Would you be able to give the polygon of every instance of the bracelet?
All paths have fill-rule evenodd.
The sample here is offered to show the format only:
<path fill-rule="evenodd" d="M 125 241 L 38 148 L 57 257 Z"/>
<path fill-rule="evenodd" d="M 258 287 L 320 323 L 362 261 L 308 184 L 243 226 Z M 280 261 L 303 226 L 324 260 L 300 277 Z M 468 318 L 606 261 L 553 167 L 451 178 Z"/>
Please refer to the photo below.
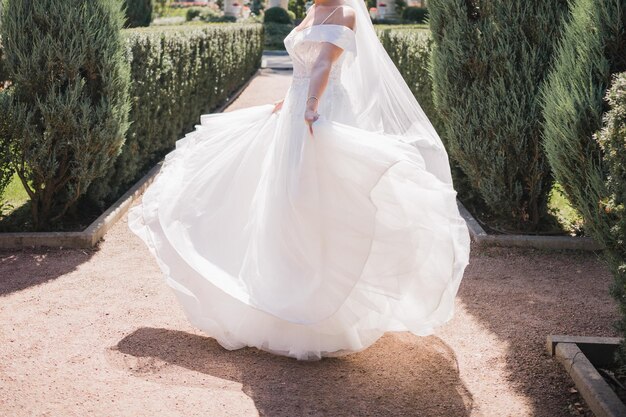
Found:
<path fill-rule="evenodd" d="M 307 100 L 307 102 L 312 99 L 314 99 L 318 101 L 319 103 L 319 99 L 315 96 L 310 96 Z"/>

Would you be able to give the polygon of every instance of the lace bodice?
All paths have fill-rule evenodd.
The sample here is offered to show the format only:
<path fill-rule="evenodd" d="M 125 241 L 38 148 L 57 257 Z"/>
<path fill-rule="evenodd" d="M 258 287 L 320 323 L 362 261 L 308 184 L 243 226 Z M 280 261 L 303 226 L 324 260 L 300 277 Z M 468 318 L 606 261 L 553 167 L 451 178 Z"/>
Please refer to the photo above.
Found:
<path fill-rule="evenodd" d="M 339 79 L 342 66 L 356 56 L 356 40 L 353 30 L 343 25 L 329 24 L 319 24 L 300 30 L 295 29 L 285 38 L 284 42 L 287 50 L 293 62 L 293 79 L 309 78 L 313 67 L 320 53 L 322 45 L 326 42 L 331 43 L 345 50 L 333 65 L 330 75 L 331 80 Z"/>

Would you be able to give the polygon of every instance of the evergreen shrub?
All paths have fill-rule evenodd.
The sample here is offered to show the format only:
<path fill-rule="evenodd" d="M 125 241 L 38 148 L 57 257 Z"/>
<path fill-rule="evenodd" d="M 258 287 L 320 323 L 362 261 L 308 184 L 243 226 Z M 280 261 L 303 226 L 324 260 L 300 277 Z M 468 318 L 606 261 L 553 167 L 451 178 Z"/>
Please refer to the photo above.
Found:
<path fill-rule="evenodd" d="M 413 23 L 423 23 L 427 20 L 428 16 L 428 9 L 421 7 L 406 7 L 402 13 L 402 20 Z"/>
<path fill-rule="evenodd" d="M 288 11 L 280 7 L 273 7 L 268 9 L 264 13 L 264 22 L 267 23 L 290 24 L 294 24 L 293 19 Z"/>
<path fill-rule="evenodd" d="M 610 109 L 603 117 L 603 129 L 595 137 L 603 153 L 603 163 L 607 171 L 606 185 L 609 196 L 603 201 L 604 211 L 608 219 L 610 234 L 603 239 L 606 248 L 605 253 L 615 278 L 612 288 L 612 295 L 618 300 L 622 317 L 617 326 L 622 334 L 626 334 L 626 72 L 622 72 L 614 78 L 611 89 L 607 92 L 606 101 Z M 626 373 L 626 343 L 622 343 L 620 351 L 622 374 Z"/>
<path fill-rule="evenodd" d="M 126 27 L 146 27 L 150 25 L 152 19 L 153 9 L 153 4 L 152 0 L 125 0 L 126 14 Z"/>
<path fill-rule="evenodd" d="M 622 334 L 626 334 L 626 72 L 622 72 L 615 77 L 611 89 L 607 92 L 606 100 L 610 109 L 603 117 L 604 122 L 602 130 L 595 136 L 602 150 L 604 165 L 607 171 L 606 187 L 609 195 L 603 202 L 604 210 L 609 221 L 609 235 L 602 239 L 606 247 L 605 252 L 615 279 L 611 289 L 612 294 L 618 302 L 622 316 L 617 326 Z M 626 373 L 626 343 L 621 343 L 619 355 L 621 363 L 622 373 Z"/>
<path fill-rule="evenodd" d="M 626 0 L 576 0 L 573 5 L 571 18 L 565 29 L 554 67 L 543 89 L 543 115 L 545 119 L 544 147 L 555 177 L 562 186 L 568 198 L 584 218 L 585 230 L 601 242 L 608 234 L 609 224 L 604 211 L 600 209 L 599 202 L 606 197 L 605 178 L 607 173 L 603 167 L 601 149 L 592 136 L 602 126 L 602 115 L 606 109 L 605 95 L 613 74 L 626 70 Z"/>
<path fill-rule="evenodd" d="M 565 29 L 552 72 L 543 90 L 543 110 L 545 121 L 544 146 L 555 177 L 561 184 L 572 205 L 583 215 L 585 230 L 606 248 L 604 253 L 615 276 L 612 292 L 620 306 L 622 317 L 618 325 L 622 334 L 626 336 L 626 223 L 624 209 L 626 186 L 625 174 L 626 148 L 625 122 L 626 83 L 624 74 L 613 79 L 614 74 L 626 72 L 626 0 L 574 0 L 571 17 Z M 626 372 L 626 344 L 622 343 L 619 356 L 623 372 Z"/>
<path fill-rule="evenodd" d="M 6 69 L 12 85 L 3 105 L 6 110 L 0 116 L 0 125 L 10 123 L 10 135 L 15 140 L 10 161 L 30 196 L 34 227 L 38 229 L 48 228 L 74 206 L 95 179 L 106 173 L 119 153 L 128 127 L 129 97 L 128 93 L 130 71 L 126 46 L 120 32 L 124 22 L 121 0 L 103 0 L 72 2 L 65 0 L 41 0 L 33 1 L 9 0 L 3 13 L 0 29 L 4 47 Z"/>
<path fill-rule="evenodd" d="M 284 41 L 285 37 L 293 30 L 294 26 L 293 24 L 286 24 L 267 22 L 263 24 L 265 32 L 265 49 L 272 50 L 285 50 Z"/>
<path fill-rule="evenodd" d="M 442 119 L 449 155 L 459 165 L 490 215 L 496 218 L 503 228 L 525 231 L 536 230 L 548 214 L 547 203 L 552 180 L 542 145 L 543 123 L 540 100 L 540 90 L 552 62 L 556 43 L 560 37 L 563 19 L 569 9 L 568 0 L 430 0 L 429 5 L 429 20 L 434 41 L 432 64 L 434 102 Z"/>
<path fill-rule="evenodd" d="M 130 114 L 131 125 L 122 152 L 106 175 L 92 184 L 88 196 L 91 201 L 103 206 L 114 201 L 168 152 L 174 148 L 176 141 L 192 130 L 199 120 L 199 116 L 214 109 L 247 80 L 260 66 L 263 44 L 263 26 L 258 24 L 233 24 L 225 25 L 210 25 L 171 26 L 143 29 L 132 29 L 123 31 L 131 54 L 131 69 L 132 79 L 131 90 L 132 106 Z"/>

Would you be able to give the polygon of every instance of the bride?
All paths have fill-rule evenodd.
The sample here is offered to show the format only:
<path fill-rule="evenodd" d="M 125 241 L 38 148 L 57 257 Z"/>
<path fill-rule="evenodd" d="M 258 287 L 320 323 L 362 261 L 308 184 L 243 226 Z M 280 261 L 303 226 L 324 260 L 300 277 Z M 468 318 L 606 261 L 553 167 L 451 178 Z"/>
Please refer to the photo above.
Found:
<path fill-rule="evenodd" d="M 442 142 L 377 38 L 363 0 L 316 0 L 304 21 L 285 38 L 285 46 L 294 63 L 293 79 L 284 102 L 251 107 L 228 113 L 204 115 L 195 131 L 176 142 L 176 149 L 167 155 L 157 178 L 129 214 L 129 226 L 149 247 L 191 324 L 217 340 L 227 350 L 248 346 L 303 360 L 342 355 L 363 350 L 388 331 L 409 331 L 417 335 L 428 335 L 453 316 L 455 296 L 469 258 L 470 241 L 466 224 L 459 214 L 447 156 Z"/>

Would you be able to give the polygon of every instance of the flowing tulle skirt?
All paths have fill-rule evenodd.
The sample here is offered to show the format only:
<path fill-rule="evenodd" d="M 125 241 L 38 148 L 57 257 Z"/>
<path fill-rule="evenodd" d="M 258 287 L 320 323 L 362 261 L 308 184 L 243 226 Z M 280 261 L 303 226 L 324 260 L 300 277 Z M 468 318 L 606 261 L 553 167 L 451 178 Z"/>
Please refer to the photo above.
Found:
<path fill-rule="evenodd" d="M 300 359 L 312 359 L 360 351 L 375 342 L 385 331 L 402 330 L 426 336 L 453 316 L 455 296 L 469 258 L 469 237 L 467 228 L 458 211 L 454 189 L 427 171 L 422 154 L 412 145 L 322 118 L 315 123 L 313 138 L 304 130 L 296 132 L 288 115 L 273 114 L 271 105 L 203 117 L 198 129 L 177 142 L 175 150 L 168 154 L 159 175 L 129 214 L 129 227 L 148 245 L 191 323 L 230 350 L 249 346 Z"/>

